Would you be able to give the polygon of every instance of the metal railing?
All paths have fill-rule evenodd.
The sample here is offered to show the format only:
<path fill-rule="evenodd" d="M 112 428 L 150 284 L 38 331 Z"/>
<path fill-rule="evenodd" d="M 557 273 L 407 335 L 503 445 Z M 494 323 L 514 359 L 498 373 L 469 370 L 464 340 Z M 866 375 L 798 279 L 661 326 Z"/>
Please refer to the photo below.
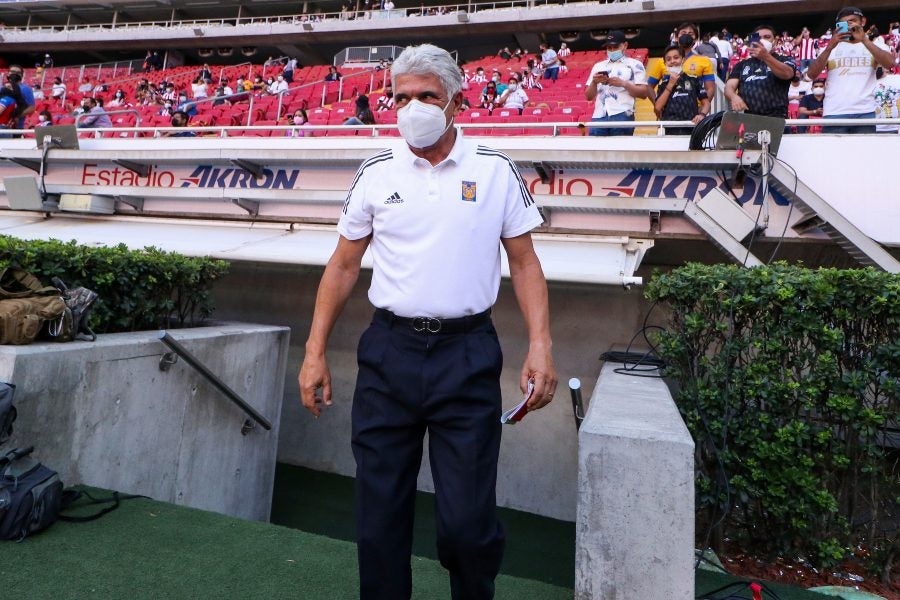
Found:
<path fill-rule="evenodd" d="M 397 18 L 446 15 L 462 12 L 472 13 L 488 10 L 533 8 L 544 5 L 589 4 L 597 4 L 597 0 L 499 0 L 487 2 L 469 2 L 395 9 L 391 10 L 349 11 L 321 13 L 299 13 L 291 15 L 234 17 L 207 19 L 132 21 L 121 21 L 117 20 L 91 23 L 68 23 L 64 25 L 33 25 L 29 23 L 23 27 L 6 27 L 6 32 L 18 31 L 63 33 L 101 29 L 105 31 L 114 30 L 142 28 L 205 27 L 236 27 L 241 26 L 313 23 L 329 20 L 350 20 L 358 18 Z M 635 4 L 640 0 L 605 0 L 604 4 Z"/>
<path fill-rule="evenodd" d="M 79 127 L 79 123 L 84 119 L 91 116 L 98 116 L 102 113 L 81 113 L 75 119 L 75 127 L 87 131 L 93 131 L 96 137 L 100 137 L 102 132 L 113 130 L 122 130 L 127 128 L 113 126 L 109 128 L 83 128 Z M 123 109 L 111 111 L 104 110 L 103 114 L 110 116 L 120 114 L 134 114 L 136 118 L 134 127 L 128 130 L 134 129 L 135 133 L 133 137 L 139 137 L 137 132 L 141 127 L 141 115 L 139 111 L 135 109 Z"/>

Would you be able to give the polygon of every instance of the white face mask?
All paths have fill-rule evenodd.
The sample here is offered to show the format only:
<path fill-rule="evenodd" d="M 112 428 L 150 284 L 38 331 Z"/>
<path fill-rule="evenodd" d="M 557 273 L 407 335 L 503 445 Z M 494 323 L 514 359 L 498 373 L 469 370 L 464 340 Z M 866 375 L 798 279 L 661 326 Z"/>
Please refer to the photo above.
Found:
<path fill-rule="evenodd" d="M 667 67 L 667 69 L 668 73 L 672 76 L 676 76 L 681 74 L 682 72 L 682 66 L 680 65 L 678 66 L 673 66 Z"/>
<path fill-rule="evenodd" d="M 773 44 L 770 40 L 764 39 L 760 39 L 759 43 L 767 50 L 765 51 L 771 51 L 773 46 Z"/>
<path fill-rule="evenodd" d="M 442 109 L 435 105 L 424 103 L 414 98 L 405 106 L 397 111 L 397 125 L 402 136 L 411 147 L 418 149 L 427 148 L 435 144 L 438 140 L 450 127 L 450 123 L 447 123 L 445 114 L 450 102 Z"/>
<path fill-rule="evenodd" d="M 509 83 L 508 85 L 508 89 L 511 91 L 515 91 L 517 88 L 518 87 L 516 83 Z"/>
<path fill-rule="evenodd" d="M 825 92 L 824 88 L 817 87 L 812 89 L 812 93 L 817 96 L 823 96 Z"/>

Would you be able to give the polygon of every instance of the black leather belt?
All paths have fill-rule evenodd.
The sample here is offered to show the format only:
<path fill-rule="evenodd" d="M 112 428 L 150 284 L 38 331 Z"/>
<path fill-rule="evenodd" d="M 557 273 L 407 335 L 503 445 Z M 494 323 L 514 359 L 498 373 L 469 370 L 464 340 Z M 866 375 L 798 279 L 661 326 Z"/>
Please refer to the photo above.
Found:
<path fill-rule="evenodd" d="M 490 322 L 491 309 L 477 314 L 456 318 L 412 317 L 400 317 L 388 310 L 379 308 L 375 312 L 375 320 L 392 327 L 403 327 L 419 333 L 440 334 L 453 334 L 466 333 L 480 326 Z"/>

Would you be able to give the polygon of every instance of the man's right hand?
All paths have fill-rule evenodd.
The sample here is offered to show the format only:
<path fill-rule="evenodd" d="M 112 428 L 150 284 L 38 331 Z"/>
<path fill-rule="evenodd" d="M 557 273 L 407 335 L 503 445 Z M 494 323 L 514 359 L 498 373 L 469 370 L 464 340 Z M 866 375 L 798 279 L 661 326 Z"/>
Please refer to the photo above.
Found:
<path fill-rule="evenodd" d="M 330 372 L 324 355 L 319 356 L 307 355 L 302 364 L 298 378 L 302 405 L 317 418 L 321 413 L 323 405 L 328 406 L 332 405 L 331 394 L 331 381 Z M 321 389 L 321 397 L 316 393 Z"/>
<path fill-rule="evenodd" d="M 594 85 L 604 85 L 608 84 L 609 78 L 608 73 L 603 72 L 599 72 L 594 74 L 592 81 Z"/>
<path fill-rule="evenodd" d="M 734 95 L 731 101 L 731 105 L 732 111 L 737 112 L 743 112 L 748 110 L 748 107 L 741 97 L 737 95 Z"/>

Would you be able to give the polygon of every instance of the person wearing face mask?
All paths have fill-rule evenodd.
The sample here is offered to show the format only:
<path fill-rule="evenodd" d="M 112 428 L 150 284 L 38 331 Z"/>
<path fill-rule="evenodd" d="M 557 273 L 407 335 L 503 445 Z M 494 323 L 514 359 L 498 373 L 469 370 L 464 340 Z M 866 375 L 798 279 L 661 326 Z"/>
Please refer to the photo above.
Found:
<path fill-rule="evenodd" d="M 710 110 L 710 104 L 700 80 L 684 73 L 682 69 L 683 57 L 683 51 L 678 45 L 666 47 L 663 57 L 668 72 L 657 88 L 654 108 L 658 118 L 664 121 L 692 121 L 695 125 L 708 115 Z M 665 130 L 666 135 L 691 135 L 694 127 L 672 127 Z"/>
<path fill-rule="evenodd" d="M 130 105 L 126 100 L 125 95 L 123 90 L 117 90 L 112 100 L 109 101 L 107 105 L 112 108 L 119 108 L 124 107 Z"/>
<path fill-rule="evenodd" d="M 607 59 L 599 62 L 593 66 L 585 84 L 585 98 L 594 102 L 592 122 L 634 122 L 634 104 L 636 98 L 647 98 L 649 93 L 645 69 L 642 62 L 624 55 L 628 45 L 623 31 L 610 31 L 605 41 Z M 616 128 L 591 128 L 588 133 L 593 136 L 633 136 L 633 127 L 618 127 Z"/>
<path fill-rule="evenodd" d="M 395 102 L 391 85 L 389 84 L 385 86 L 383 95 L 379 97 L 376 103 L 376 112 L 393 110 L 395 107 Z"/>
<path fill-rule="evenodd" d="M 767 25 L 761 25 L 755 28 L 749 39 L 749 58 L 737 63 L 732 70 L 726 83 L 725 96 L 730 103 L 733 111 L 773 117 L 788 118 L 788 93 L 792 80 L 796 73 L 796 66 L 793 58 L 771 53 L 775 40 L 774 28 Z"/>
<path fill-rule="evenodd" d="M 53 124 L 53 118 L 51 113 L 47 110 L 44 110 L 39 113 L 37 123 L 36 121 L 35 127 L 41 127 L 51 125 Z"/>
<path fill-rule="evenodd" d="M 77 123 L 77 127 L 82 128 L 107 128 L 112 127 L 112 122 L 109 116 L 104 109 L 100 106 L 95 98 L 91 97 L 86 97 L 83 102 L 84 116 L 80 117 Z"/>
<path fill-rule="evenodd" d="M 508 81 L 507 89 L 502 94 L 497 101 L 497 105 L 510 109 L 515 109 L 521 115 L 529 99 L 527 94 L 520 85 L 518 77 L 512 75 Z"/>
<path fill-rule="evenodd" d="M 305 137 L 308 135 L 312 136 L 312 132 L 307 129 L 308 125 L 308 117 L 307 112 L 303 109 L 296 109 L 289 119 L 289 124 L 294 127 L 286 132 L 286 137 Z"/>
<path fill-rule="evenodd" d="M 716 85 L 716 65 L 713 59 L 696 52 L 696 48 L 703 48 L 702 42 L 698 43 L 699 29 L 697 25 L 692 23 L 682 23 L 674 33 L 675 42 L 682 50 L 684 56 L 682 67 L 684 73 L 701 81 L 707 96 L 711 101 L 715 98 L 717 90 Z M 647 72 L 647 82 L 651 90 L 656 88 L 668 71 L 663 61 L 656 61 Z"/>
<path fill-rule="evenodd" d="M 823 114 L 823 103 L 825 95 L 825 89 L 826 83 L 824 79 L 818 79 L 812 83 L 812 87 L 810 93 L 806 94 L 801 98 L 798 109 L 798 118 L 802 119 L 821 118 Z M 807 133 L 807 127 L 797 127 L 797 133 Z"/>
<path fill-rule="evenodd" d="M 356 464 L 356 528 L 361 600 L 410 598 L 412 593 L 411 554 L 416 484 L 427 431 L 436 498 L 438 557 L 449 573 L 453 600 L 485 600 L 492 598 L 504 548 L 504 532 L 497 518 L 495 492 L 500 439 L 502 353 L 490 315 L 500 285 L 500 246 L 506 250 L 512 286 L 525 318 L 529 346 L 519 380 L 522 391 L 534 380 L 528 406 L 536 410 L 551 401 L 558 381 L 552 358 L 547 287 L 530 234 L 543 220 L 514 162 L 502 153 L 464 138 L 452 124 L 463 99 L 460 75 L 454 59 L 443 49 L 426 44 L 405 49 L 393 64 L 392 79 L 397 104 L 398 129 L 405 140 L 363 162 L 352 183 L 337 226 L 340 240 L 322 275 L 299 380 L 302 403 L 315 417 L 332 404 L 331 381 L 325 353 L 329 335 L 359 276 L 362 256 L 370 249 L 373 265 L 368 298 L 375 307 L 374 319 L 359 341 L 357 382 L 351 414 L 352 446 Z"/>
<path fill-rule="evenodd" d="M 865 33 L 866 19 L 862 11 L 855 7 L 845 7 L 836 14 L 836 25 L 832 37 L 808 70 L 808 77 L 816 78 L 827 68 L 826 76 L 828 93 L 823 107 L 825 119 L 870 119 L 876 116 L 876 106 L 872 91 L 877 83 L 876 71 L 879 66 L 889 70 L 895 65 L 892 54 L 874 44 Z M 875 125 L 860 126 L 830 126 L 822 129 L 827 133 L 876 133 Z"/>
<path fill-rule="evenodd" d="M 196 132 L 183 129 L 187 127 L 189 120 L 189 115 L 182 111 L 176 111 L 172 114 L 170 123 L 172 127 L 182 129 L 181 131 L 169 131 L 162 133 L 163 137 L 196 137 Z"/>
<path fill-rule="evenodd" d="M 17 64 L 10 64 L 7 75 L 9 81 L 17 86 L 17 92 L 21 100 L 18 104 L 15 126 L 16 129 L 25 129 L 25 118 L 33 113 L 36 109 L 34 90 L 23 81 L 23 70 L 21 66 Z"/>
<path fill-rule="evenodd" d="M 480 84 L 483 83 L 487 83 L 488 79 L 482 67 L 478 67 L 475 74 L 472 78 L 472 82 Z"/>

